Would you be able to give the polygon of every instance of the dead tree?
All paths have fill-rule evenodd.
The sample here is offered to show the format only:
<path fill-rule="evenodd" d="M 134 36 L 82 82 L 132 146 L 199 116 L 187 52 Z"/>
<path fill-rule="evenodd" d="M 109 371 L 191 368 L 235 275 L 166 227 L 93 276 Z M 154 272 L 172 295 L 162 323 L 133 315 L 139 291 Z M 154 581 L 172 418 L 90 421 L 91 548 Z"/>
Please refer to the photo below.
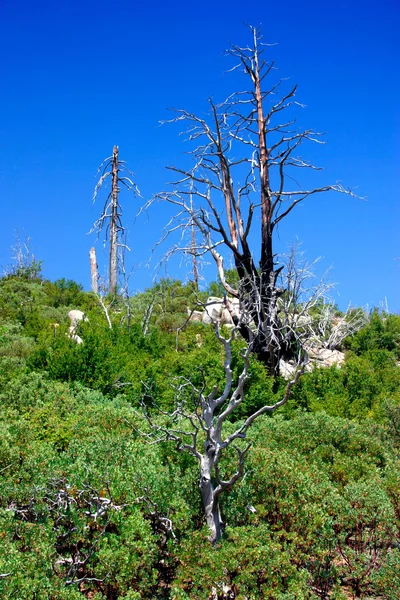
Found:
<path fill-rule="evenodd" d="M 197 293 L 199 289 L 199 277 L 198 260 L 196 250 L 196 227 L 195 222 L 191 222 L 191 248 L 192 262 L 193 284 L 193 288 Z M 191 206 L 191 210 L 193 210 L 193 202 L 191 198 L 190 202 Z"/>
<path fill-rule="evenodd" d="M 299 244 L 293 244 L 287 255 L 282 255 L 281 260 L 283 268 L 277 281 L 279 289 L 286 290 L 279 298 L 277 304 L 277 319 L 273 326 L 278 331 L 285 347 L 309 350 L 313 347 L 332 350 L 340 349 L 345 338 L 352 335 L 366 324 L 367 316 L 363 309 L 354 309 L 350 305 L 345 313 L 340 312 L 330 298 L 330 292 L 334 285 L 329 278 L 329 270 L 318 279 L 315 274 L 315 266 L 319 259 L 309 262 L 305 257 L 305 253 L 301 251 Z"/>
<path fill-rule="evenodd" d="M 189 168 L 169 167 L 178 177 L 172 184 L 172 189 L 158 194 L 148 204 L 157 200 L 166 201 L 176 206 L 178 212 L 166 228 L 163 239 L 182 228 L 189 231 L 194 224 L 198 239 L 194 252 L 200 257 L 210 253 L 217 267 L 219 279 L 228 294 L 239 299 L 242 313 L 247 312 L 250 318 L 241 322 L 240 333 L 252 345 L 253 351 L 266 366 L 271 375 L 278 376 L 280 358 L 291 359 L 293 339 L 288 339 L 279 315 L 278 300 L 286 292 L 277 283 L 283 267 L 277 263 L 273 245 L 275 231 L 280 222 L 288 216 L 299 203 L 314 195 L 332 191 L 353 195 L 351 191 L 339 183 L 315 188 L 302 187 L 297 181 L 296 170 L 319 170 L 316 166 L 306 160 L 298 153 L 301 145 L 306 142 L 322 143 L 321 134 L 308 130 L 300 131 L 295 127 L 296 119 L 292 113 L 293 109 L 301 106 L 295 99 L 296 85 L 284 92 L 285 80 L 274 80 L 275 63 L 264 58 L 267 48 L 258 29 L 251 27 L 252 42 L 248 47 L 231 46 L 227 53 L 236 62 L 231 70 L 241 69 L 249 84 L 246 90 L 232 93 L 223 103 L 217 104 L 210 98 L 208 117 L 199 116 L 186 110 L 175 110 L 176 116 L 168 122 L 181 122 L 185 124 L 189 142 L 195 147 L 190 152 L 194 162 Z M 224 259 L 228 257 L 232 259 L 239 278 L 239 285 L 235 287 L 229 284 L 225 276 Z M 194 254 L 193 244 L 179 243 L 171 250 Z M 254 239 L 260 239 L 258 250 L 254 245 Z M 250 327 L 250 323 L 255 323 L 255 331 Z"/>
<path fill-rule="evenodd" d="M 92 247 L 89 252 L 90 261 L 91 279 L 91 284 L 92 290 L 96 295 L 98 292 L 98 268 L 96 256 L 96 252 L 94 247 Z"/>
<path fill-rule="evenodd" d="M 243 363 L 242 370 L 236 382 L 232 378 L 232 343 L 238 328 L 232 330 L 228 340 L 222 335 L 217 324 L 216 334 L 224 349 L 224 360 L 225 382 L 224 390 L 219 395 L 216 385 L 208 394 L 204 387 L 198 390 L 189 379 L 181 377 L 175 386 L 176 396 L 176 409 L 171 413 L 164 412 L 156 403 L 149 389 L 146 395 L 147 401 L 143 400 L 142 405 L 145 417 L 150 428 L 150 433 L 139 432 L 151 443 L 166 441 L 174 442 L 177 450 L 191 454 L 199 462 L 199 488 L 202 500 L 206 522 L 210 532 L 210 541 L 214 544 L 218 542 L 222 535 L 224 526 L 220 509 L 220 499 L 223 494 L 228 492 L 243 475 L 245 458 L 251 444 L 242 445 L 253 422 L 265 413 L 273 411 L 287 402 L 294 386 L 304 371 L 305 363 L 299 366 L 288 383 L 281 399 L 274 404 L 264 406 L 239 423 L 234 431 L 230 428 L 230 433 L 225 433 L 225 426 L 243 400 L 245 383 L 248 377 L 250 355 L 252 351 L 252 344 L 248 344 L 242 353 Z M 236 471 L 224 479 L 221 462 L 224 452 L 230 447 L 235 448 L 237 455 Z M 159 414 L 155 419 L 148 407 L 148 399 L 152 407 L 156 406 Z"/>
<path fill-rule="evenodd" d="M 4 276 L 15 276 L 27 279 L 35 280 L 41 277 L 42 260 L 37 260 L 34 255 L 32 249 L 32 238 L 23 232 L 21 233 L 17 227 L 15 230 L 16 243 L 11 247 L 12 253 L 12 264 L 5 267 L 3 272 Z"/>
<path fill-rule="evenodd" d="M 95 201 L 100 189 L 108 178 L 111 177 L 111 189 L 106 199 L 101 217 L 95 222 L 90 233 L 95 231 L 99 234 L 105 228 L 106 240 L 109 239 L 109 293 L 115 295 L 117 291 L 118 275 L 118 257 L 125 254 L 119 253 L 119 249 L 130 250 L 126 243 L 126 230 L 122 223 L 122 209 L 119 198 L 122 185 L 135 195 L 140 195 L 137 187 L 133 180 L 133 174 L 126 166 L 126 162 L 119 159 L 119 151 L 118 146 L 114 146 L 112 156 L 105 159 L 98 169 L 98 173 L 102 173 L 95 187 L 93 198 L 93 202 Z"/>
<path fill-rule="evenodd" d="M 169 413 L 161 409 L 148 386 L 141 405 L 150 430 L 140 434 L 151 443 L 174 441 L 177 451 L 190 453 L 199 463 L 199 486 L 207 525 L 210 530 L 210 539 L 214 544 L 221 538 L 224 525 L 220 509 L 220 499 L 223 494 L 229 492 L 236 482 L 243 476 L 246 456 L 250 447 L 245 441 L 249 429 L 255 420 L 264 414 L 273 412 L 288 401 L 296 384 L 305 371 L 310 369 L 309 356 L 315 342 L 321 348 L 328 349 L 340 345 L 344 338 L 358 329 L 365 323 L 366 315 L 361 309 L 339 315 L 333 304 L 324 302 L 331 285 L 325 277 L 314 286 L 313 264 L 307 262 L 297 248 L 293 247 L 284 260 L 286 275 L 286 290 L 277 303 L 277 321 L 272 323 L 274 328 L 286 344 L 291 344 L 293 361 L 289 364 L 282 364 L 282 370 L 286 380 L 286 385 L 280 399 L 270 405 L 264 405 L 241 421 L 235 421 L 235 413 L 244 399 L 245 384 L 249 376 L 250 356 L 257 341 L 258 332 L 254 323 L 249 323 L 249 312 L 234 313 L 228 299 L 223 300 L 235 323 L 228 338 L 221 333 L 220 322 L 215 322 L 215 333 L 224 350 L 224 388 L 221 392 L 216 385 L 210 390 L 205 383 L 198 389 L 189 378 L 180 377 L 175 380 L 175 410 Z M 244 326 L 248 328 L 252 337 L 241 351 L 242 368 L 240 373 L 235 380 L 232 371 L 232 342 Z M 236 468 L 228 476 L 224 476 L 223 455 L 230 446 L 237 452 Z"/>

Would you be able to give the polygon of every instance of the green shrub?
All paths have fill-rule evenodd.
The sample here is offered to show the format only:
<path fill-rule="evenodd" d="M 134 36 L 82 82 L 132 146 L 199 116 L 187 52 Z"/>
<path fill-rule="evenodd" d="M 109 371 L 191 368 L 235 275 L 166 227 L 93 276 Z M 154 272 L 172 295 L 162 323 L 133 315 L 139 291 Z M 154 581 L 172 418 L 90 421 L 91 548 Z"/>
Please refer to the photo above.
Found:
<path fill-rule="evenodd" d="M 369 419 L 384 423 L 388 423 L 388 415 L 385 407 L 390 400 L 393 405 L 400 405 L 400 370 L 393 355 L 386 350 L 368 351 L 361 356 L 350 355 L 340 370 L 336 367 L 326 368 L 319 368 L 303 376 L 294 390 L 291 400 L 282 412 L 288 416 L 293 415 L 293 410 L 300 407 L 312 412 L 324 411 L 333 416 L 351 418 L 359 420 Z"/>
<path fill-rule="evenodd" d="M 54 307 L 72 307 L 79 308 L 85 305 L 87 294 L 83 293 L 83 286 L 72 280 L 67 280 L 63 278 L 54 282 L 46 281 L 43 285 L 43 290 L 47 297 L 47 304 Z"/>
<path fill-rule="evenodd" d="M 198 532 L 190 537 L 179 551 L 179 566 L 172 590 L 172 598 L 187 600 L 207 600 L 212 597 L 219 598 L 246 598 L 253 600 L 264 599 L 285 600 L 301 600 L 317 598 L 310 590 L 309 577 L 306 571 L 297 569 L 290 559 L 290 555 L 278 540 L 274 539 L 267 526 L 261 525 L 257 527 L 239 527 L 227 530 L 226 537 L 222 540 L 217 548 L 212 547 L 207 538 L 207 531 Z"/>
<path fill-rule="evenodd" d="M 400 358 L 400 316 L 392 314 L 382 313 L 376 309 L 372 311 L 369 319 L 369 323 L 345 342 L 346 347 L 350 349 L 358 355 L 360 355 L 368 351 L 379 350 L 386 350 L 393 353 L 398 358 Z"/>

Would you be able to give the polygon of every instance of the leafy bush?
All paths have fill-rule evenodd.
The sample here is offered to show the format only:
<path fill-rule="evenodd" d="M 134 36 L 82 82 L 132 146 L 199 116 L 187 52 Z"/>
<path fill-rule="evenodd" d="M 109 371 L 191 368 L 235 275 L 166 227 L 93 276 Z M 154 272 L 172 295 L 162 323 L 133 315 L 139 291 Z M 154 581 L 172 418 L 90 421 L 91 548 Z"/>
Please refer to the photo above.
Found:
<path fill-rule="evenodd" d="M 398 358 L 400 358 L 400 315 L 381 313 L 376 309 L 372 311 L 369 319 L 369 323 L 354 335 L 346 340 L 346 346 L 358 355 L 368 351 L 379 350 L 386 350 L 393 353 Z"/>
<path fill-rule="evenodd" d="M 290 600 L 301 600 L 317 598 L 310 590 L 309 577 L 306 571 L 298 570 L 291 560 L 290 553 L 272 536 L 266 524 L 258 527 L 238 527 L 227 531 L 226 537 L 217 548 L 211 547 L 204 531 L 196 533 L 183 544 L 179 554 L 180 565 L 172 589 L 172 598 L 184 600 L 207 600 L 211 598 L 236 598 Z"/>
<path fill-rule="evenodd" d="M 206 390 L 224 386 L 223 353 L 212 327 L 190 322 L 177 336 L 173 328 L 185 322 L 187 306 L 195 307 L 193 287 L 167 280 L 130 300 L 131 318 L 128 327 L 125 302 L 118 298 L 110 308 L 111 330 L 96 298 L 71 281 L 47 282 L 13 277 L 0 282 L 0 574 L 10 574 L 0 580 L 0 597 L 68 599 L 212 598 L 321 599 L 342 600 L 353 596 L 395 600 L 398 586 L 400 509 L 399 428 L 400 416 L 400 370 L 397 364 L 397 318 L 373 314 L 368 327 L 347 343 L 350 349 L 343 368 L 319 369 L 303 376 L 280 415 L 262 417 L 248 433 L 253 446 L 246 460 L 245 475 L 220 502 L 227 530 L 219 546 L 213 549 L 208 542 L 198 485 L 198 465 L 192 456 L 177 453 L 173 444 L 148 445 L 141 431 L 145 428 L 137 400 L 150 392 L 163 410 L 174 407 L 175 391 L 171 385 L 185 379 Z M 266 375 L 264 367 L 252 357 L 243 402 L 233 418 L 241 420 L 263 405 L 280 399 L 285 381 L 275 382 Z M 83 308 L 90 318 L 79 325 L 82 346 L 67 337 L 68 308 Z M 236 467 L 235 449 L 230 449 L 221 463 L 221 476 L 226 477 Z M 233 343 L 233 378 L 241 371 L 243 340 Z M 180 397 L 194 410 L 193 397 Z M 144 319 L 153 301 L 147 328 Z M 226 423 L 227 432 L 235 425 Z"/>
<path fill-rule="evenodd" d="M 292 401 L 285 409 L 285 414 L 289 415 L 293 414 L 293 410 L 300 407 L 313 412 L 322 410 L 334 416 L 338 416 L 360 420 L 371 419 L 380 422 L 387 422 L 387 412 L 385 407 L 390 400 L 395 405 L 400 405 L 400 370 L 393 355 L 386 350 L 371 350 L 360 356 L 350 355 L 340 370 L 336 367 L 316 369 L 312 372 L 304 375 L 293 392 Z"/>
<path fill-rule="evenodd" d="M 83 286 L 73 281 L 62 278 L 54 282 L 46 281 L 43 286 L 43 290 L 47 297 L 48 304 L 55 307 L 63 306 L 70 307 L 81 307 L 85 305 L 87 294 L 83 294 Z"/>

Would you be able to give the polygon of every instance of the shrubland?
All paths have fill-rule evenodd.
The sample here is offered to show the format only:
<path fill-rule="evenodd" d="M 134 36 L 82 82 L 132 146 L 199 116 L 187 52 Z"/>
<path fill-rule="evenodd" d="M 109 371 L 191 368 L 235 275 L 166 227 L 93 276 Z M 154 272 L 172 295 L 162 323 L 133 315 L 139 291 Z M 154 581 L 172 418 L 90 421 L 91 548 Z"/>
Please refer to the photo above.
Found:
<path fill-rule="evenodd" d="M 344 342 L 346 361 L 342 367 L 319 368 L 301 376 L 288 403 L 272 416 L 262 416 L 247 433 L 252 446 L 246 459 L 244 475 L 220 501 L 226 530 L 217 547 L 209 544 L 198 488 L 198 469 L 192 456 L 178 453 L 172 443 L 147 444 L 141 402 L 152 412 L 151 396 L 165 413 L 174 407 L 174 384 L 180 376 L 208 389 L 224 386 L 223 352 L 211 326 L 187 321 L 187 307 L 194 307 L 197 296 L 192 285 L 167 279 L 129 299 L 130 311 L 123 298 L 108 299 L 111 329 L 96 296 L 70 280 L 51 282 L 19 273 L 0 279 L 0 540 L 0 596 L 4 598 L 67 599 L 84 598 L 257 599 L 378 598 L 389 600 L 400 598 L 400 479 L 399 458 L 400 436 L 400 316 L 373 311 L 362 329 Z M 251 356 L 244 398 L 234 419 L 243 419 L 263 405 L 276 402 L 285 387 L 284 380 L 275 381 L 255 356 Z M 68 337 L 68 310 L 82 309 L 89 318 L 78 327 L 84 343 L 79 345 Z M 241 371 L 244 342 L 239 338 L 233 342 L 232 368 L 235 376 Z M 230 448 L 220 467 L 228 472 L 236 457 Z M 165 418 L 153 412 L 154 420 Z"/>

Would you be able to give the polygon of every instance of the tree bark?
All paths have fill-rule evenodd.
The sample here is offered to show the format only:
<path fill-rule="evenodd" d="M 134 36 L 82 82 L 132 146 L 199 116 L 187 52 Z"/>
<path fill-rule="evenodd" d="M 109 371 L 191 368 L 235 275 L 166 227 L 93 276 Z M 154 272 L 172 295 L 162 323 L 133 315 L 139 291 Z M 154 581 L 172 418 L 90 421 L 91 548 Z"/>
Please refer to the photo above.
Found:
<path fill-rule="evenodd" d="M 211 476 L 213 465 L 213 451 L 209 449 L 206 449 L 206 454 L 201 456 L 200 467 L 200 478 L 199 487 L 203 503 L 207 526 L 210 530 L 210 538 L 211 543 L 216 544 L 220 539 L 222 535 L 223 525 L 220 512 L 218 499 L 215 494 L 215 490 L 212 481 Z"/>
<path fill-rule="evenodd" d="M 91 284 L 92 290 L 96 295 L 98 292 L 98 269 L 96 257 L 96 252 L 94 247 L 92 247 L 89 253 L 90 258 L 91 280 Z"/>
<path fill-rule="evenodd" d="M 118 192 L 119 194 L 118 181 L 119 166 L 118 155 L 118 146 L 114 146 L 113 150 L 112 165 L 112 180 L 111 203 L 110 234 L 110 245 L 109 278 L 109 294 L 116 294 L 117 290 L 117 275 L 118 267 L 117 263 L 118 237 Z"/>
<path fill-rule="evenodd" d="M 193 273 L 193 283 L 194 289 L 197 293 L 198 292 L 199 286 L 199 278 L 197 260 L 196 251 L 195 228 L 194 224 L 192 224 L 192 229 L 191 233 L 192 237 L 191 241 L 192 251 Z"/>

